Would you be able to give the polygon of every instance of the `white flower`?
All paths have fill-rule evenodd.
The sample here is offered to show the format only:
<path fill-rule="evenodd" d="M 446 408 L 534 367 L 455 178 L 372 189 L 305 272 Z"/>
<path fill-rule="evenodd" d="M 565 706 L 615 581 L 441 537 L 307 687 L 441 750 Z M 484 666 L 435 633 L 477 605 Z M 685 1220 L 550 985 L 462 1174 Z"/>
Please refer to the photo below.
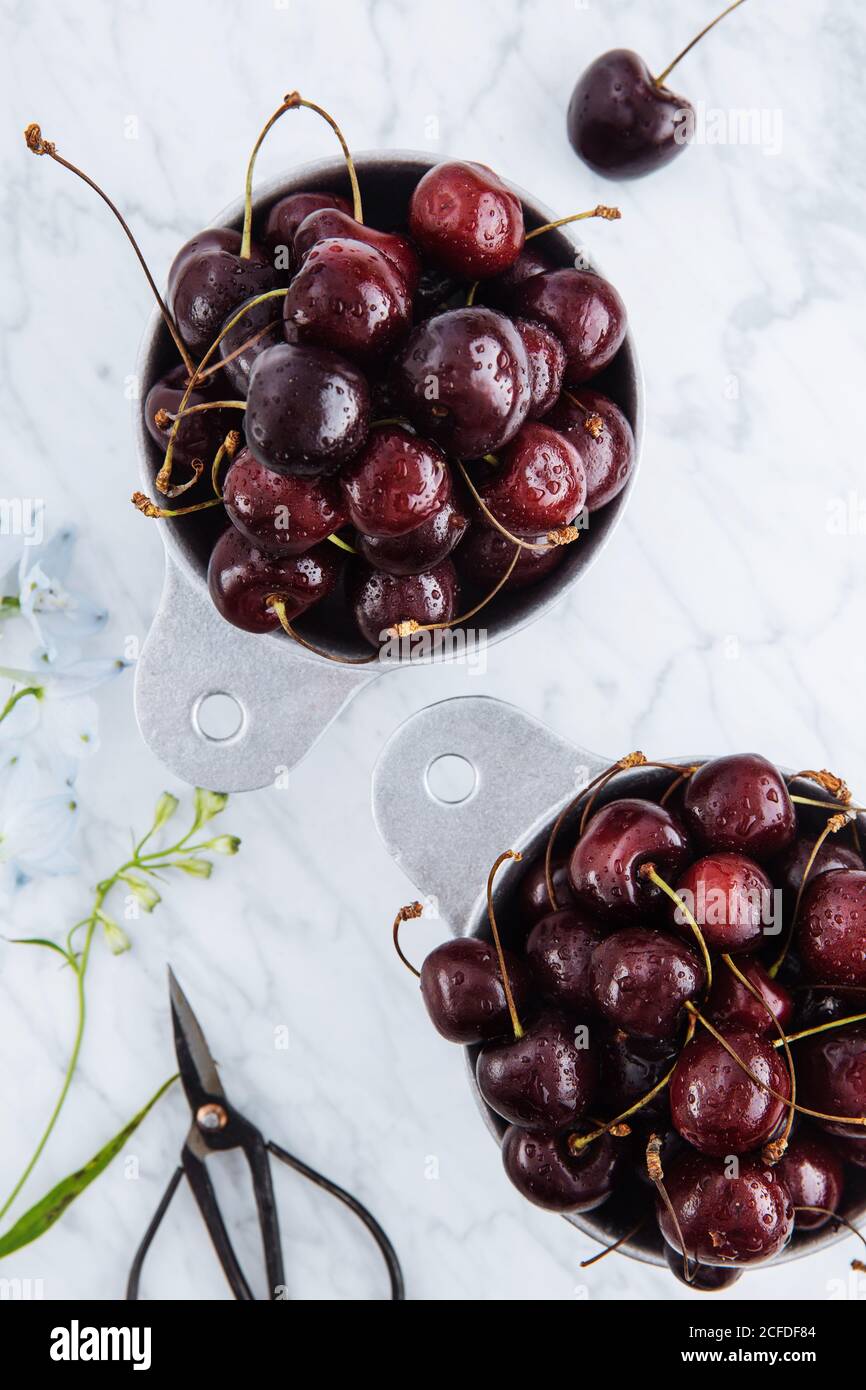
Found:
<path fill-rule="evenodd" d="M 46 543 L 22 548 L 16 562 L 0 579 L 0 596 L 7 601 L 17 601 L 16 611 L 27 620 L 51 661 L 55 660 L 61 641 L 91 635 L 105 626 L 108 614 L 105 608 L 82 594 L 67 588 L 65 583 L 70 567 L 76 539 L 76 530 L 70 527 L 59 532 Z"/>
<path fill-rule="evenodd" d="M 68 843 L 75 829 L 78 810 L 72 785 L 59 786 L 52 773 L 41 768 L 33 756 L 25 752 L 16 752 L 0 762 L 0 901 L 29 877 L 70 873 L 78 866 L 68 849 Z"/>

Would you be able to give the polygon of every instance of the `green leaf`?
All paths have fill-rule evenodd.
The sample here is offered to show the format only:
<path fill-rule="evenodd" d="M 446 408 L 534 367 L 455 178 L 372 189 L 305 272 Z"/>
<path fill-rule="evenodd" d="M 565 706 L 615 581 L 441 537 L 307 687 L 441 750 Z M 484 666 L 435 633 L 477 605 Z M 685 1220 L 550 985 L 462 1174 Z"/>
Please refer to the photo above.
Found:
<path fill-rule="evenodd" d="M 4 938 L 12 944 L 28 944 L 43 947 L 51 950 L 59 954 L 69 963 L 74 963 L 69 954 L 57 943 L 45 938 L 32 937 L 34 938 Z"/>
<path fill-rule="evenodd" d="M 119 955 L 131 949 L 131 941 L 125 932 L 115 920 L 100 912 L 97 916 L 102 925 L 106 942 L 112 954 Z"/>
<path fill-rule="evenodd" d="M 235 855 L 239 850 L 241 843 L 240 838 L 232 835 L 224 835 L 214 839 L 208 843 L 208 848 L 215 852 L 226 855 Z"/>
<path fill-rule="evenodd" d="M 203 878 L 209 878 L 212 872 L 212 863 L 206 859 L 195 857 L 190 858 L 178 860 L 174 867 L 191 876 Z"/>
<path fill-rule="evenodd" d="M 157 803 L 153 822 L 152 831 L 159 829 L 171 819 L 177 810 L 179 803 L 178 798 L 167 792 L 164 792 Z"/>
<path fill-rule="evenodd" d="M 199 827 L 223 811 L 228 802 L 228 794 L 209 791 L 202 788 L 195 788 L 195 827 Z"/>
<path fill-rule="evenodd" d="M 122 874 L 120 879 L 129 886 L 134 896 L 149 914 L 161 902 L 161 896 L 153 886 L 145 880 L 131 873 Z"/>
<path fill-rule="evenodd" d="M 5 1235 L 0 1236 L 0 1259 L 36 1240 L 61 1218 L 68 1207 L 108 1166 L 160 1098 L 178 1078 L 174 1076 L 165 1082 L 133 1119 L 82 1168 L 59 1183 L 40 1201 L 28 1210 Z"/>

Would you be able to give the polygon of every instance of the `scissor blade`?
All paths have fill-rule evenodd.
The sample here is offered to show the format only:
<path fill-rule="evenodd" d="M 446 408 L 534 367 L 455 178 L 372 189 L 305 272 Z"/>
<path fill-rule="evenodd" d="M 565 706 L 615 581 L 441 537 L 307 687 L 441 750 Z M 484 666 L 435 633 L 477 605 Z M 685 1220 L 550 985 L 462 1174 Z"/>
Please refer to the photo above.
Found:
<path fill-rule="evenodd" d="M 206 1099 L 216 1097 L 225 1098 L 215 1063 L 204 1037 L 202 1030 L 173 972 L 169 966 L 169 989 L 177 1059 L 182 1082 L 188 1100 L 194 1111 Z"/>

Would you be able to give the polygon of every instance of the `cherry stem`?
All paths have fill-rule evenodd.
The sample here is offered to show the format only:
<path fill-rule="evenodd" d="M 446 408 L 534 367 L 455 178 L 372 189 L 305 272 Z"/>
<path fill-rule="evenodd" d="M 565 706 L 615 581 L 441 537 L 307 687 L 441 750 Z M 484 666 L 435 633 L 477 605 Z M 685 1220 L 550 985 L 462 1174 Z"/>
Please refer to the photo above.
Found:
<path fill-rule="evenodd" d="M 584 429 L 596 440 L 600 437 L 604 429 L 604 421 L 600 415 L 592 411 L 586 406 L 571 392 L 564 390 L 562 394 L 577 408 L 583 412 L 585 417 L 583 424 Z"/>
<path fill-rule="evenodd" d="M 796 1099 L 796 1073 L 788 1039 L 785 1034 L 777 1017 L 760 992 L 736 965 L 728 953 L 723 953 L 722 959 L 737 979 L 760 1004 L 768 1015 L 778 1035 L 778 1040 L 774 1043 L 774 1047 L 784 1046 L 791 1085 L 791 1099 L 793 1103 Z M 789 1142 L 795 1112 L 792 1107 L 787 1113 L 785 1126 L 780 1137 L 764 1146 L 762 1155 L 767 1163 L 774 1165 L 783 1157 Z"/>
<path fill-rule="evenodd" d="M 233 459 L 240 442 L 240 434 L 232 429 L 228 434 L 215 455 L 211 469 L 211 479 L 214 497 L 204 502 L 182 508 L 172 509 L 161 508 L 143 493 L 138 491 L 133 494 L 131 499 L 136 508 L 146 516 L 152 518 L 169 518 L 187 515 L 215 506 L 223 502 L 223 497 L 219 485 L 219 470 L 225 456 Z"/>
<path fill-rule="evenodd" d="M 570 544 L 579 539 L 580 531 L 573 525 L 554 529 L 548 532 L 544 542 L 529 542 L 518 537 L 501 524 L 483 500 L 473 483 L 462 461 L 457 460 L 458 466 L 473 498 L 481 510 L 489 524 L 514 545 L 535 553 L 545 553 L 561 545 Z"/>
<path fill-rule="evenodd" d="M 784 944 L 778 956 L 768 970 L 769 977 L 775 978 L 786 958 L 793 941 L 802 899 L 806 883 L 822 844 L 831 833 L 835 833 L 852 819 L 847 813 L 839 812 L 829 818 L 813 846 L 799 885 L 794 909 Z"/>
<path fill-rule="evenodd" d="M 548 838 L 545 854 L 545 878 L 548 895 L 553 911 L 558 911 L 559 907 L 553 882 L 552 867 L 552 859 L 555 842 L 564 820 L 585 797 L 595 788 L 599 789 L 617 773 L 627 768 L 646 764 L 645 754 L 638 751 L 623 757 L 599 774 L 578 792 L 576 796 L 569 801 L 558 815 Z"/>
<path fill-rule="evenodd" d="M 519 556 L 519 549 L 515 549 L 511 562 L 492 590 L 472 608 L 465 613 L 445 622 L 426 624 L 420 624 L 414 619 L 405 620 L 388 630 L 391 637 L 403 638 L 418 632 L 433 631 L 452 628 L 465 623 L 475 616 L 492 601 L 511 576 Z"/>
<path fill-rule="evenodd" d="M 866 1021 L 866 1012 L 838 1019 L 831 1020 L 802 1031 L 784 1036 L 782 1040 L 786 1045 L 793 1042 L 847 1025 Z M 782 1043 L 777 1041 L 773 1045 L 778 1048 Z"/>
<path fill-rule="evenodd" d="M 593 1141 L 616 1128 L 642 1109 L 667 1087 L 676 1068 L 677 1063 L 674 1064 L 653 1088 L 626 1110 L 609 1121 L 599 1125 L 596 1129 L 584 1135 L 571 1135 L 568 1142 L 570 1150 L 574 1153 L 579 1153 Z M 685 1044 L 690 1042 L 695 1032 L 696 1020 L 689 1014 Z"/>
<path fill-rule="evenodd" d="M 465 304 L 465 307 L 471 307 L 474 305 L 477 292 L 480 286 L 480 281 L 476 280 L 470 287 L 467 293 Z"/>
<path fill-rule="evenodd" d="M 694 48 L 697 43 L 730 13 L 742 4 L 745 0 L 736 0 L 699 32 L 690 42 L 674 59 L 654 81 L 655 86 L 662 86 L 665 80 L 681 60 Z"/>
<path fill-rule="evenodd" d="M 227 456 L 233 461 L 240 443 L 240 434 L 235 430 L 230 430 L 215 456 L 211 471 L 211 479 L 213 491 L 216 497 L 222 501 L 223 495 L 219 483 L 219 471 L 224 457 Z"/>
<path fill-rule="evenodd" d="M 615 1252 L 625 1243 L 634 1238 L 645 1224 L 648 1218 L 644 1216 L 633 1228 L 622 1235 L 615 1241 L 590 1258 L 580 1262 L 579 1268 L 584 1269 L 591 1267 L 609 1254 Z"/>
<path fill-rule="evenodd" d="M 832 802 L 825 801 L 807 798 L 802 796 L 791 794 L 790 799 L 793 803 L 798 804 L 815 807 L 834 813 L 838 811 L 838 806 Z M 844 809 L 853 813 L 861 813 L 866 811 L 866 807 L 847 804 Z"/>
<path fill-rule="evenodd" d="M 663 891 L 667 896 L 680 910 L 696 938 L 702 954 L 707 977 L 705 995 L 708 995 L 712 985 L 712 965 L 709 953 L 703 934 L 694 917 L 683 899 L 658 873 L 652 863 L 643 863 L 638 871 L 640 877 L 648 880 Z"/>
<path fill-rule="evenodd" d="M 661 1198 L 672 1221 L 679 1241 L 683 1262 L 683 1278 L 688 1285 L 695 1281 L 689 1275 L 689 1264 L 690 1260 L 681 1226 L 664 1184 L 664 1174 L 660 1158 L 662 1141 L 658 1134 L 653 1133 L 648 1142 L 646 1152 L 646 1172 Z"/>
<path fill-rule="evenodd" d="M 354 547 L 334 532 L 327 537 L 328 541 L 344 551 L 354 555 L 358 553 Z"/>
<path fill-rule="evenodd" d="M 257 331 L 235 349 L 217 362 L 198 374 L 199 383 L 221 370 L 229 363 L 235 360 L 278 325 L 280 321 L 275 319 Z"/>
<path fill-rule="evenodd" d="M 423 910 L 422 904 L 416 901 L 399 909 L 394 921 L 392 932 L 393 945 L 399 958 L 403 964 L 416 978 L 420 978 L 420 971 L 416 969 L 406 957 L 401 947 L 399 939 L 400 928 L 405 921 L 417 919 L 422 916 Z"/>
<path fill-rule="evenodd" d="M 815 782 L 834 796 L 837 800 L 845 805 L 849 804 L 852 798 L 850 790 L 843 779 L 826 769 L 818 771 L 809 769 L 799 771 L 787 780 L 788 787 L 798 780 L 810 780 Z"/>
<path fill-rule="evenodd" d="M 243 400 L 223 400 L 219 401 L 210 401 L 189 406 L 174 413 L 167 411 L 157 412 L 157 416 L 163 414 L 166 420 L 179 421 L 191 415 L 205 412 L 216 409 L 238 409 L 243 411 L 247 410 L 247 402 Z"/>
<path fill-rule="evenodd" d="M 354 665 L 362 665 L 367 664 L 379 658 L 379 651 L 360 657 L 348 657 L 334 654 L 321 649 L 299 634 L 292 625 L 288 617 L 283 596 L 271 593 L 265 601 L 277 617 L 285 633 L 305 649 L 316 655 L 339 664 Z"/>
<path fill-rule="evenodd" d="M 849 1220 L 839 1213 L 827 1208 L 819 1206 L 802 1204 L 794 1206 L 794 1211 L 810 1212 L 828 1216 L 835 1222 L 844 1226 L 866 1246 L 866 1236 Z M 852 1267 L 862 1271 L 866 1269 L 860 1262 L 856 1260 L 852 1262 Z"/>
<path fill-rule="evenodd" d="M 157 287 L 147 264 L 129 225 L 115 204 L 93 179 L 76 166 L 58 154 L 54 143 L 44 139 L 38 123 L 30 123 L 23 133 L 28 147 L 35 155 L 46 155 L 75 175 L 96 192 L 117 219 L 136 255 L 158 305 L 161 314 L 188 373 L 193 374 L 194 365 L 172 317 Z"/>
<path fill-rule="evenodd" d="M 519 1041 L 524 1035 L 524 1030 L 521 1025 L 515 1005 L 510 981 L 507 970 L 502 946 L 494 911 L 492 890 L 495 877 L 501 866 L 508 860 L 521 861 L 522 857 L 520 852 L 508 850 L 499 855 L 489 873 L 487 883 L 487 914 L 499 963 L 500 971 L 515 1040 Z"/>
<path fill-rule="evenodd" d="M 601 218 L 608 221 L 619 220 L 622 215 L 618 208 L 598 204 L 594 209 L 567 216 L 547 223 L 527 233 L 525 237 L 525 243 L 547 232 L 578 221 L 593 218 Z"/>

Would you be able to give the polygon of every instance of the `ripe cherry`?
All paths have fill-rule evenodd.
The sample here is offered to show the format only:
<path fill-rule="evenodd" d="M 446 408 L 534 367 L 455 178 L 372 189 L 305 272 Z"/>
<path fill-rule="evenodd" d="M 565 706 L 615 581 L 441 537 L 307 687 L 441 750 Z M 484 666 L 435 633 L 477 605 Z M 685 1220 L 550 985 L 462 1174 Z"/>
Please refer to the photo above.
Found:
<path fill-rule="evenodd" d="M 771 1041 L 778 1037 L 769 1009 L 783 1031 L 788 1032 L 793 1024 L 794 1004 L 792 995 L 778 980 L 771 978 L 761 963 L 755 959 L 738 961 L 738 968 L 765 1002 L 767 1008 L 746 988 L 730 969 L 721 964 L 714 970 L 713 981 L 705 1009 L 706 1016 L 725 1036 L 730 1031 L 743 1031 L 769 1037 Z"/>
<path fill-rule="evenodd" d="M 481 523 L 472 524 L 466 539 L 460 547 L 457 557 L 463 575 L 474 584 L 488 592 L 510 567 L 514 554 L 514 544 L 496 530 Z M 560 565 L 568 548 L 564 546 L 550 546 L 542 551 L 522 548 L 513 569 L 503 587 L 505 591 L 519 590 L 539 582 Z M 539 544 L 544 542 L 544 537 L 538 536 L 531 539 Z"/>
<path fill-rule="evenodd" d="M 544 916 L 532 929 L 526 942 L 526 956 L 535 989 L 543 999 L 567 1012 L 585 1016 L 594 1006 L 589 974 L 589 964 L 592 951 L 602 938 L 602 932 L 596 923 L 578 910 L 565 908 Z"/>
<path fill-rule="evenodd" d="M 743 1271 L 737 1268 L 698 1264 L 691 1260 L 687 1260 L 687 1274 L 684 1274 L 683 1258 L 681 1253 L 675 1250 L 665 1242 L 664 1247 L 665 1258 L 669 1268 L 675 1276 L 691 1290 L 699 1292 L 716 1292 L 729 1287 L 741 1278 Z"/>
<path fill-rule="evenodd" d="M 554 911 L 548 891 L 544 857 L 527 869 L 521 880 L 519 890 L 519 902 L 521 915 L 530 926 Z M 560 910 L 575 902 L 568 876 L 566 859 L 554 860 L 551 867 L 551 874 L 557 906 Z"/>
<path fill-rule="evenodd" d="M 793 908 L 808 864 L 812 857 L 815 841 L 815 836 L 800 835 L 772 865 L 773 878 L 785 895 L 787 908 Z M 827 839 L 820 845 L 809 873 L 809 884 L 822 873 L 837 869 L 853 869 L 862 870 L 864 866 L 862 857 L 850 846 L 838 843 L 839 835 Z"/>
<path fill-rule="evenodd" d="M 590 964 L 590 978 L 596 1008 L 612 1026 L 638 1038 L 660 1042 L 673 1041 L 682 1020 L 684 1004 L 701 993 L 705 979 L 704 968 L 697 954 L 677 938 L 640 927 L 630 927 L 614 932 L 593 949 Z"/>
<path fill-rule="evenodd" d="M 625 338 L 627 319 L 625 307 L 615 287 L 602 277 L 588 271 L 566 268 L 532 276 L 518 287 L 512 298 L 512 307 L 518 316 L 540 321 L 551 329 L 563 344 L 566 354 L 564 381 L 567 386 L 579 385 L 596 375 L 614 359 Z"/>
<path fill-rule="evenodd" d="M 249 387 L 249 379 L 255 359 L 267 349 L 284 342 L 281 317 L 281 306 L 277 300 L 266 300 L 249 307 L 243 317 L 228 330 L 220 341 L 218 350 L 222 361 L 222 371 L 236 393 L 245 398 Z M 235 316 L 233 312 L 228 321 Z"/>
<path fill-rule="evenodd" d="M 577 1153 L 570 1148 L 568 1136 L 560 1133 L 533 1132 L 514 1124 L 507 1129 L 502 1141 L 502 1158 L 507 1175 L 523 1196 L 539 1207 L 564 1214 L 589 1211 L 601 1205 L 611 1193 L 623 1163 L 623 1144 L 605 1134 Z"/>
<path fill-rule="evenodd" d="M 673 1067 L 676 1055 L 667 1044 L 642 1041 L 619 1030 L 612 1030 L 604 1039 L 599 1050 L 600 1078 L 600 1094 L 604 1099 L 605 1113 L 617 1116 L 648 1095 Z M 668 1092 L 664 1089 L 637 1112 L 635 1118 L 640 1121 L 666 1119 L 669 1115 Z M 640 1142 L 641 1159 L 639 1170 L 646 1176 L 645 1150 L 647 1141 L 644 1136 Z M 663 1163 L 674 1154 L 663 1147 L 661 1157 Z M 677 1150 L 682 1143 L 677 1135 Z"/>
<path fill-rule="evenodd" d="M 423 963 L 420 975 L 421 993 L 430 1018 L 439 1033 L 450 1042 L 468 1045 L 507 1035 L 510 1030 L 509 1008 L 496 953 L 492 945 L 478 938 L 459 938 L 444 943 L 430 952 Z M 526 1007 L 530 991 L 526 969 L 519 957 L 505 951 L 506 968 L 517 1013 Z"/>
<path fill-rule="evenodd" d="M 548 259 L 535 249 L 539 242 L 533 241 L 525 246 L 511 266 L 501 274 L 483 283 L 479 291 L 479 296 L 484 302 L 508 312 L 510 308 L 514 291 L 526 280 L 537 274 L 543 273 L 554 268 Z"/>
<path fill-rule="evenodd" d="M 281 625 L 269 601 L 270 596 L 278 595 L 285 605 L 287 617 L 291 620 L 332 591 L 336 583 L 339 567 L 334 546 L 323 545 L 296 556 L 279 557 L 257 549 L 233 527 L 229 527 L 218 540 L 211 555 L 208 570 L 208 584 L 211 597 L 220 614 L 234 625 L 250 632 L 261 633 L 273 631 Z"/>
<path fill-rule="evenodd" d="M 440 265 L 467 280 L 477 280 L 500 274 L 515 261 L 523 246 L 525 232 L 522 206 L 519 198 L 486 166 L 475 163 L 454 161 L 438 164 L 421 178 L 411 197 L 409 211 L 409 231 L 423 252 Z"/>
<path fill-rule="evenodd" d="M 708 850 L 740 852 L 761 862 L 783 852 L 796 837 L 796 814 L 782 775 L 770 762 L 757 754 L 739 754 L 720 757 L 709 761 L 689 778 L 683 798 L 683 813 L 687 827 L 701 846 Z"/>
<path fill-rule="evenodd" d="M 249 256 L 245 258 L 240 255 L 241 233 L 228 234 L 225 228 L 200 234 L 182 247 L 175 259 L 169 275 L 169 305 L 182 338 L 192 352 L 200 355 L 208 348 L 232 313 L 246 300 L 276 287 L 278 278 L 268 253 L 263 247 L 252 244 Z"/>
<path fill-rule="evenodd" d="M 528 414 L 529 420 L 538 420 L 547 414 L 559 397 L 566 360 L 564 347 L 552 330 L 542 324 L 518 318 L 513 322 L 523 342 L 529 365 L 531 403 Z"/>
<path fill-rule="evenodd" d="M 629 421 L 614 401 L 589 387 L 584 387 L 572 393 L 573 397 L 563 393 L 544 421 L 565 435 L 578 451 L 583 464 L 587 482 L 586 506 L 591 512 L 606 505 L 621 492 L 631 476 L 636 462 L 635 440 Z"/>
<path fill-rule="evenodd" d="M 743 854 L 719 853 L 705 856 L 688 867 L 676 884 L 676 890 L 700 928 L 709 949 L 732 954 L 754 951 L 765 942 L 765 930 L 773 927 L 773 885 L 761 868 Z M 671 915 L 673 928 L 689 939 L 693 939 L 691 926 L 681 908 L 672 904 Z"/>
<path fill-rule="evenodd" d="M 567 126 L 569 139 L 576 153 L 597 173 L 619 178 L 641 176 L 670 162 L 686 147 L 684 113 L 693 113 L 693 108 L 687 100 L 656 82 L 643 59 L 637 53 L 624 49 L 614 49 L 595 59 L 583 73 L 576 84 L 568 107 Z"/>
<path fill-rule="evenodd" d="M 713 1156 L 738 1154 L 758 1148 L 772 1137 L 787 1113 L 784 1103 L 755 1082 L 710 1033 L 700 1033 L 682 1050 L 670 1083 L 670 1109 L 674 1126 L 686 1141 L 701 1152 Z M 758 1079 L 784 1099 L 790 1099 L 790 1077 L 783 1058 L 768 1040 L 749 1033 L 731 1032 L 726 1035 L 726 1041 Z"/>
<path fill-rule="evenodd" d="M 492 467 L 479 489 L 480 496 L 492 514 L 513 534 L 529 538 L 562 528 L 573 522 L 583 508 L 586 492 L 585 477 L 578 453 L 566 439 L 543 423 L 532 421 L 524 424 L 514 438 L 500 453 L 497 464 Z"/>
<path fill-rule="evenodd" d="M 798 1100 L 808 1108 L 833 1116 L 853 1118 L 866 1118 L 866 1026 L 850 1025 L 808 1037 L 795 1045 L 794 1056 L 798 1085 Z M 815 1121 L 821 1128 L 832 1134 L 866 1143 L 866 1125 L 844 1124 L 841 1119 Z"/>
<path fill-rule="evenodd" d="M 273 204 L 269 210 L 264 230 L 263 239 L 273 256 L 281 256 L 283 268 L 291 272 L 295 266 L 294 243 L 295 234 L 303 221 L 312 213 L 321 209 L 336 209 L 347 215 L 351 215 L 351 204 L 342 196 L 316 192 L 299 192 L 287 195 Z"/>
<path fill-rule="evenodd" d="M 234 526 L 255 546 L 262 550 L 284 555 L 300 554 L 321 542 L 347 522 L 346 512 L 337 480 L 327 478 L 309 478 L 287 475 L 270 470 L 256 460 L 247 448 L 239 453 L 226 474 L 223 486 L 223 495 L 226 511 Z"/>
<path fill-rule="evenodd" d="M 208 468 L 232 423 L 232 413 L 228 411 L 209 410 L 184 415 L 176 431 L 173 451 L 174 457 L 182 472 L 197 459 Z M 175 414 L 179 411 L 185 392 L 187 377 L 184 365 L 178 365 L 152 386 L 146 397 L 143 414 L 146 426 L 151 437 L 163 451 L 167 448 Z M 210 383 L 202 383 L 201 387 L 193 389 L 187 400 L 185 409 L 213 400 L 213 389 Z"/>
<path fill-rule="evenodd" d="M 669 883 L 675 882 L 691 857 L 688 839 L 680 822 L 664 808 L 653 802 L 636 798 L 622 798 L 609 803 L 593 815 L 571 853 L 569 864 L 569 873 L 576 901 L 603 920 L 630 922 L 641 920 L 667 902 L 660 889 L 640 872 L 644 864 L 652 863 L 660 876 Z"/>
<path fill-rule="evenodd" d="M 411 325 L 411 297 L 403 279 L 393 262 L 373 247 L 347 238 L 331 238 L 315 243 L 292 280 L 284 301 L 284 327 L 287 340 L 338 352 L 367 365 L 379 361 L 405 337 Z"/>
<path fill-rule="evenodd" d="M 813 1130 L 802 1127 L 795 1134 L 777 1167 L 777 1171 L 788 1189 L 795 1208 L 810 1207 L 824 1208 L 826 1212 L 836 1212 L 841 1201 L 844 1184 L 843 1161 L 829 1143 Z M 795 1225 L 798 1229 L 815 1230 L 824 1226 L 832 1219 L 830 1215 L 802 1210 L 795 1210 Z"/>
<path fill-rule="evenodd" d="M 791 1238 L 794 1222 L 793 1201 L 777 1170 L 753 1157 L 740 1158 L 734 1175 L 725 1159 L 715 1158 L 687 1149 L 665 1171 L 665 1186 L 683 1236 L 689 1258 L 711 1266 L 745 1266 L 769 1259 L 780 1253 Z M 663 1237 L 674 1250 L 681 1251 L 680 1240 L 670 1214 L 659 1197 L 658 1220 Z"/>
<path fill-rule="evenodd" d="M 394 233 L 387 233 L 358 222 L 346 211 L 326 208 L 314 211 L 299 225 L 294 237 L 294 250 L 297 263 L 301 264 L 310 250 L 321 241 L 334 238 L 354 240 L 374 248 L 385 256 L 398 270 L 410 295 L 414 295 L 420 279 L 420 261 L 414 248 L 406 238 Z"/>
<path fill-rule="evenodd" d="M 451 495 L 431 517 L 411 531 L 395 537 L 375 537 L 359 534 L 355 542 L 358 552 L 372 567 L 393 575 L 416 574 L 434 569 L 449 556 L 462 539 L 468 527 L 468 520 L 459 508 L 455 498 Z"/>
<path fill-rule="evenodd" d="M 866 870 L 837 869 L 823 873 L 806 887 L 797 921 L 797 947 L 805 970 L 811 978 L 821 983 L 835 985 L 866 986 Z"/>
<path fill-rule="evenodd" d="M 399 576 L 361 566 L 356 577 L 353 610 L 359 630 L 371 645 L 378 647 L 390 629 L 405 621 L 413 620 L 423 627 L 429 624 L 447 624 L 456 616 L 459 597 L 458 579 L 451 561 L 446 559 L 429 572 Z"/>
<path fill-rule="evenodd" d="M 373 428 L 362 448 L 342 471 L 340 481 L 349 517 L 358 531 L 369 537 L 388 538 L 403 536 L 434 516 L 448 500 L 451 490 L 451 475 L 445 457 L 437 446 L 401 426 L 388 424 Z"/>
<path fill-rule="evenodd" d="M 476 458 L 505 446 L 516 434 L 527 415 L 531 400 L 528 359 L 520 336 L 508 317 L 481 306 L 444 311 L 418 325 L 395 358 L 393 373 L 395 396 L 421 433 L 436 440 L 446 452 L 461 458 Z"/>
<path fill-rule="evenodd" d="M 557 1011 L 542 1013 L 517 1039 L 486 1045 L 478 1055 L 476 1077 L 482 1097 L 492 1109 L 510 1123 L 529 1129 L 559 1131 L 575 1124 L 594 1101 L 597 1083 L 597 1064 L 595 1054 L 590 1048 L 575 1045 L 575 1026 Z"/>
<path fill-rule="evenodd" d="M 353 456 L 365 441 L 369 426 L 370 397 L 367 381 L 357 367 L 335 353 L 283 343 L 264 352 L 256 359 L 250 378 L 245 417 L 246 438 L 253 455 L 267 467 L 292 474 L 313 475 L 331 471 Z"/>

